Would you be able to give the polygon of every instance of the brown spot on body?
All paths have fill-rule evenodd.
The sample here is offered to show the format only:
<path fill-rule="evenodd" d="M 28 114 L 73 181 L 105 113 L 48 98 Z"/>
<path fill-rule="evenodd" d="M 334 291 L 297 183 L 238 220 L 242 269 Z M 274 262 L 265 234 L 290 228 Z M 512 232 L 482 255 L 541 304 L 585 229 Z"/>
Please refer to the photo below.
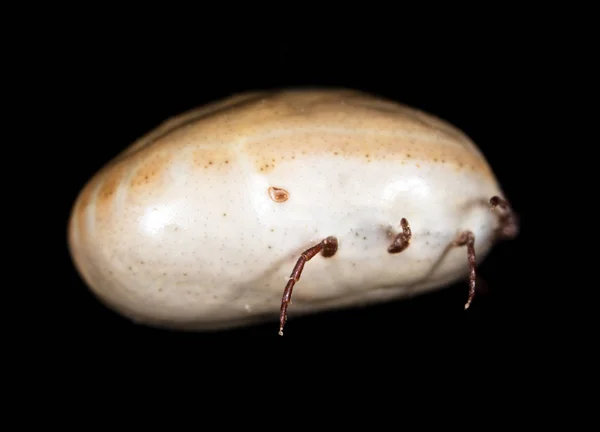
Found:
<path fill-rule="evenodd" d="M 235 155 L 232 150 L 224 146 L 216 148 L 206 147 L 202 147 L 195 149 L 192 153 L 192 159 L 194 166 L 204 169 L 218 169 L 230 164 L 231 162 L 235 160 Z"/>
<path fill-rule="evenodd" d="M 268 190 L 269 195 L 271 199 L 275 202 L 280 203 L 287 201 L 289 198 L 289 194 L 285 189 L 274 187 L 269 187 Z"/>
<path fill-rule="evenodd" d="M 260 155 L 263 157 L 255 159 L 255 165 L 259 170 L 260 172 L 267 173 L 271 172 L 276 168 L 276 164 L 273 161 L 275 160 L 271 157 L 270 153 L 269 155 Z"/>
<path fill-rule="evenodd" d="M 165 173 L 172 161 L 173 156 L 166 151 L 153 151 L 146 153 L 141 157 L 135 173 L 130 181 L 130 186 L 135 188 L 148 185 L 153 186 L 155 182 L 160 182 L 163 178 Z"/>

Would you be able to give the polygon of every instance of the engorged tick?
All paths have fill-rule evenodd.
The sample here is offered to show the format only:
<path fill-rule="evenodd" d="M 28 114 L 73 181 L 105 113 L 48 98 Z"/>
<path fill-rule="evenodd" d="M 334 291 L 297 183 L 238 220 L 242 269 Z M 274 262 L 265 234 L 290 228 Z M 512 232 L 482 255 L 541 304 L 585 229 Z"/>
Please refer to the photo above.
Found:
<path fill-rule="evenodd" d="M 468 135 L 445 121 L 396 102 L 346 88 L 245 92 L 168 120 L 124 150 L 88 180 L 75 201 L 68 223 L 68 246 L 80 277 L 104 304 L 133 321 L 156 327 L 197 331 L 227 329 L 273 320 L 282 335 L 289 313 L 298 315 L 407 298 L 465 278 L 469 288 L 465 309 L 472 307 L 476 290 L 476 263 L 487 255 L 497 241 L 517 237 L 520 223 L 485 157 Z M 294 288 L 297 305 L 288 310 Z M 456 259 L 457 247 L 467 258 Z"/>

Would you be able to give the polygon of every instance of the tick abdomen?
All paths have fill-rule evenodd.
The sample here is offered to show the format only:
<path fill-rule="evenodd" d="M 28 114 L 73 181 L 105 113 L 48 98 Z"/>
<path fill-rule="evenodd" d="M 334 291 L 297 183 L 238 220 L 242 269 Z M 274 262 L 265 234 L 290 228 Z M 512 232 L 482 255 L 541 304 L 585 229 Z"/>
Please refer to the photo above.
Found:
<path fill-rule="evenodd" d="M 468 270 L 464 250 L 449 247 L 461 231 L 473 231 L 479 260 L 490 250 L 498 218 L 489 208 L 489 197 L 502 194 L 494 176 L 483 156 L 466 136 L 448 124 L 418 111 L 351 90 L 263 92 L 235 97 L 170 120 L 127 149 L 88 182 L 75 204 L 70 224 L 69 241 L 76 266 L 96 295 L 116 310 L 138 321 L 170 327 L 203 329 L 235 326 L 276 316 L 291 268 L 303 251 L 331 235 L 338 239 L 338 249 L 331 258 L 312 258 L 294 292 L 293 311 L 298 314 L 418 294 L 466 276 Z M 400 218 L 409 220 L 412 231 L 411 246 L 398 255 L 386 251 L 399 229 Z"/>

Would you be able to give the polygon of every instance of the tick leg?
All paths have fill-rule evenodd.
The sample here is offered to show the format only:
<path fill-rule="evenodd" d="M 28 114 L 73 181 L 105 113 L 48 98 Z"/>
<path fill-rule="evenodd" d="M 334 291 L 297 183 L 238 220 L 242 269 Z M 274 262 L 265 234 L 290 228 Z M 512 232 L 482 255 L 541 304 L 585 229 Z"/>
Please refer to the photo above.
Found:
<path fill-rule="evenodd" d="M 504 239 L 513 239 L 518 235 L 519 229 L 519 222 L 517 216 L 507 201 L 497 196 L 495 196 L 490 199 L 490 203 L 493 209 L 500 207 L 503 211 L 500 217 L 500 225 L 496 233 L 499 238 Z"/>
<path fill-rule="evenodd" d="M 290 302 L 294 285 L 300 279 L 305 263 L 321 252 L 323 257 L 331 257 L 336 253 L 338 246 L 338 240 L 333 236 L 328 237 L 318 244 L 308 249 L 302 253 L 293 269 L 283 293 L 280 314 L 280 324 L 279 335 L 283 337 L 283 328 L 287 319 L 287 309 Z"/>
<path fill-rule="evenodd" d="M 392 254 L 401 252 L 406 249 L 409 245 L 412 235 L 410 227 L 406 219 L 402 218 L 400 224 L 402 228 L 402 232 L 397 235 L 392 243 L 388 248 L 388 252 Z"/>
<path fill-rule="evenodd" d="M 467 252 L 468 260 L 470 268 L 469 277 L 469 287 L 470 287 L 468 300 L 465 305 L 465 309 L 468 309 L 475 295 L 476 279 L 476 257 L 474 245 L 475 240 L 474 235 L 471 231 L 466 231 L 462 233 L 454 243 L 455 246 L 467 246 Z"/>

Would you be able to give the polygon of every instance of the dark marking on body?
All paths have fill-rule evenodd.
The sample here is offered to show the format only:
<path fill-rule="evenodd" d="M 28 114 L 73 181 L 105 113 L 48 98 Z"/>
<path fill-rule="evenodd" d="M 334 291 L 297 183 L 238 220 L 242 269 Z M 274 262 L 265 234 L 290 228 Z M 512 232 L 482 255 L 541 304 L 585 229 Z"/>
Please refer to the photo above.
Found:
<path fill-rule="evenodd" d="M 280 203 L 287 201 L 289 198 L 289 192 L 286 190 L 282 188 L 274 187 L 269 187 L 268 190 L 269 195 L 271 199 L 275 202 Z"/>

